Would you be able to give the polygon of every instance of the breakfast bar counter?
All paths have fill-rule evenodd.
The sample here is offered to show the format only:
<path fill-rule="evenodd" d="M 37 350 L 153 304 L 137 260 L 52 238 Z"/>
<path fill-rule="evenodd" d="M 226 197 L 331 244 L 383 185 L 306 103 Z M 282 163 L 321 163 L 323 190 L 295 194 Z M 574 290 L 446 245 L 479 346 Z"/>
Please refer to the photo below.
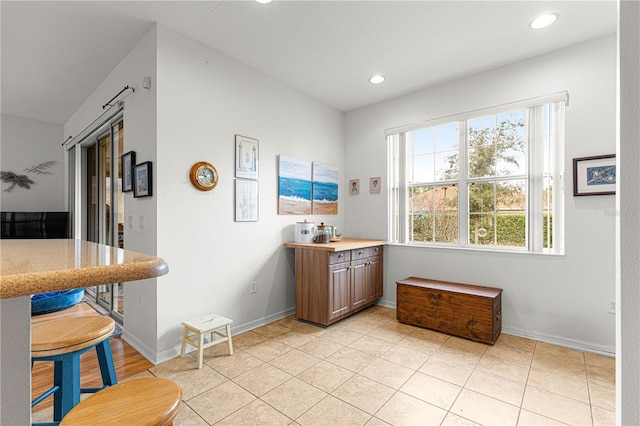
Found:
<path fill-rule="evenodd" d="M 15 425 L 30 424 L 31 378 L 30 335 L 31 306 L 30 295 L 40 293 L 152 278 L 168 273 L 168 266 L 165 261 L 158 257 L 85 241 L 69 239 L 52 239 L 48 240 L 0 240 L 0 360 L 1 387 L 0 392 L 0 425 Z"/>

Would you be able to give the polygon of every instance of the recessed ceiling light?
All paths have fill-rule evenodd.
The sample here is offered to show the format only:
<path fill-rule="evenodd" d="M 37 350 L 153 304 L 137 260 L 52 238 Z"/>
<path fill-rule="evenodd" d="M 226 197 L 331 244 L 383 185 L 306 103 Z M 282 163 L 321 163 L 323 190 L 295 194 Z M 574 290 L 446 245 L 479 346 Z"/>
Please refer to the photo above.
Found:
<path fill-rule="evenodd" d="M 272 2 L 272 0 L 254 0 L 257 2 L 261 4 L 267 4 Z"/>
<path fill-rule="evenodd" d="M 546 27 L 554 23 L 560 16 L 556 13 L 551 13 L 549 14 L 545 14 L 538 17 L 533 21 L 529 25 L 531 29 L 541 29 Z"/>
<path fill-rule="evenodd" d="M 369 78 L 369 82 L 373 84 L 379 84 L 385 81 L 386 78 L 383 75 L 377 74 L 375 75 L 374 75 Z"/>

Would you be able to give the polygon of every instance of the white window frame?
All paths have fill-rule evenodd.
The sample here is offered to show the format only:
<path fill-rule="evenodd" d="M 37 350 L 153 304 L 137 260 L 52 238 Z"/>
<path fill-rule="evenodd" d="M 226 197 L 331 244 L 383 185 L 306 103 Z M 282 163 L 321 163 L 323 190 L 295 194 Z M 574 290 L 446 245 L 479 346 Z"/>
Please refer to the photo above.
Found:
<path fill-rule="evenodd" d="M 567 91 L 486 108 L 386 130 L 388 150 L 388 180 L 389 184 L 388 205 L 388 239 L 391 244 L 491 251 L 550 254 L 564 254 L 564 132 L 565 108 L 568 104 L 569 97 Z M 525 247 L 516 247 L 470 244 L 468 240 L 469 228 L 467 160 L 467 120 L 483 116 L 497 114 L 525 108 L 527 116 L 527 149 L 525 154 L 527 163 L 527 203 L 526 242 Z M 420 242 L 410 241 L 409 237 L 408 192 L 406 140 L 407 133 L 421 129 L 434 127 L 457 121 L 459 134 L 458 221 L 458 243 Z M 552 212 L 553 217 L 552 236 L 553 248 L 544 248 L 543 235 L 542 231 L 544 224 L 543 202 L 541 197 L 530 197 L 528 194 L 542 194 L 544 187 L 544 135 L 543 123 L 544 105 L 550 105 L 549 115 L 553 116 L 551 134 L 554 142 L 549 153 L 550 157 L 552 185 Z"/>

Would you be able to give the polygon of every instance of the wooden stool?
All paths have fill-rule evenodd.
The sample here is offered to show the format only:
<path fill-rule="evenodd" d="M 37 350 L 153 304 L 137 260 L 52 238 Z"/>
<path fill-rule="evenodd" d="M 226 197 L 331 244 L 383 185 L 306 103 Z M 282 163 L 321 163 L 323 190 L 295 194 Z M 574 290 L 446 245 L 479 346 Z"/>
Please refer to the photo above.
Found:
<path fill-rule="evenodd" d="M 203 364 L 203 350 L 207 348 L 223 342 L 228 342 L 229 355 L 233 354 L 232 338 L 230 329 L 230 325 L 233 321 L 230 319 L 214 314 L 210 314 L 193 320 L 182 322 L 184 328 L 180 356 L 183 357 L 185 353 L 185 348 L 186 344 L 190 344 L 196 348 L 198 352 L 198 368 L 202 368 Z M 204 335 L 210 332 L 210 342 L 204 344 Z M 223 334 L 215 329 L 226 327 L 226 334 Z M 223 338 L 215 340 L 216 335 Z"/>
<path fill-rule="evenodd" d="M 173 421 L 177 415 L 181 404 L 182 396 L 182 391 L 179 385 L 171 380 L 164 378 L 141 378 L 123 382 L 107 388 L 85 399 L 72 409 L 63 419 L 59 426 L 77 426 L 98 425 L 103 426 L 114 425 L 133 425 L 166 426 L 172 425 Z"/>
<path fill-rule="evenodd" d="M 31 402 L 33 407 L 52 394 L 54 395 L 54 411 L 53 418 L 54 422 L 59 422 L 74 406 L 80 402 L 80 393 L 93 393 L 117 383 L 109 339 L 115 329 L 115 323 L 112 318 L 101 316 L 85 316 L 48 321 L 31 329 L 31 350 L 32 366 L 35 361 L 54 361 L 54 386 Z M 80 388 L 80 355 L 95 347 L 99 363 L 103 384 L 102 388 Z"/>

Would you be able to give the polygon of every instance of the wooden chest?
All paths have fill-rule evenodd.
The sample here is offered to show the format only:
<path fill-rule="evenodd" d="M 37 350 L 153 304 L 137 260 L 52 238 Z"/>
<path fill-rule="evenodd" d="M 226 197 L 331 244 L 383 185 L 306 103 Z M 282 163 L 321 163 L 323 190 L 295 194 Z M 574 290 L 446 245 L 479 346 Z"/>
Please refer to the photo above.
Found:
<path fill-rule="evenodd" d="M 397 282 L 397 320 L 403 323 L 415 325 L 484 343 L 494 344 L 501 331 L 501 295 L 502 289 L 496 288 L 463 284 L 412 277 Z"/>

